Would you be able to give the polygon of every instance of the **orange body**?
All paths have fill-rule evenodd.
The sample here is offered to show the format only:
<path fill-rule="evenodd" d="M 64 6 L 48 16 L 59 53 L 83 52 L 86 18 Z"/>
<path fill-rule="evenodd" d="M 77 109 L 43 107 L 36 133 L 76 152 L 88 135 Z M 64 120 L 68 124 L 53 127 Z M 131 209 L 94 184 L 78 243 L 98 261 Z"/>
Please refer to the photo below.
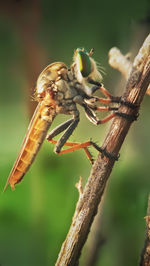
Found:
<path fill-rule="evenodd" d="M 43 101 L 38 104 L 28 128 L 27 132 L 22 145 L 20 151 L 11 171 L 4 189 L 5 190 L 10 183 L 11 188 L 14 189 L 15 184 L 19 183 L 20 182 L 32 163 L 38 151 L 46 136 L 49 127 L 55 116 L 56 115 L 55 110 L 52 106 L 47 106 L 45 102 Z"/>

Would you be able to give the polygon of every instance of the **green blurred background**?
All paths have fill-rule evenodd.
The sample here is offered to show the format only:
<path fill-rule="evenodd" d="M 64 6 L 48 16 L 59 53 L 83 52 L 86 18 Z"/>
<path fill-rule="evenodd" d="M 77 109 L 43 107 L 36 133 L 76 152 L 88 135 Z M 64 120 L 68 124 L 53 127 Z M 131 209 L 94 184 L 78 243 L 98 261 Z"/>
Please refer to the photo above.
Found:
<path fill-rule="evenodd" d="M 132 52 L 132 58 L 136 54 L 148 33 L 150 24 L 150 7 L 147 0 L 105 1 L 77 1 L 65 1 L 39 0 L 25 1 L 1 1 L 0 6 L 0 192 L 0 266 L 41 266 L 54 265 L 60 248 L 69 228 L 78 197 L 78 193 L 75 185 L 82 175 L 85 184 L 90 172 L 90 164 L 82 151 L 78 151 L 65 155 L 59 156 L 53 153 L 53 145 L 45 141 L 34 163 L 22 182 L 13 192 L 9 187 L 6 192 L 2 193 L 6 181 L 19 149 L 35 106 L 31 96 L 35 87 L 37 77 L 43 68 L 52 62 L 61 61 L 69 65 L 72 61 L 73 52 L 75 48 L 84 46 L 89 51 L 93 46 L 95 50 L 94 57 L 105 69 L 104 84 L 114 94 L 122 95 L 123 85 L 119 86 L 121 77 L 119 73 L 108 66 L 108 52 L 111 47 L 116 46 L 121 49 L 123 53 Z M 102 226 L 102 232 L 106 240 L 99 253 L 96 266 L 131 266 L 138 265 L 141 250 L 143 246 L 145 234 L 145 223 L 144 218 L 146 214 L 147 202 L 150 184 L 149 178 L 150 154 L 150 141 L 149 137 L 150 127 L 149 119 L 150 105 L 150 96 L 145 96 L 138 121 L 132 127 L 123 146 L 120 159 L 115 166 L 107 187 L 103 209 Z M 101 145 L 109 128 L 110 124 L 96 127 L 89 122 L 81 109 L 81 120 L 80 124 L 71 138 L 72 141 L 84 141 L 91 138 Z M 53 122 L 53 127 L 69 118 L 61 115 Z M 80 265 L 85 265 L 86 251 Z M 95 157 L 97 153 L 91 149 Z"/>

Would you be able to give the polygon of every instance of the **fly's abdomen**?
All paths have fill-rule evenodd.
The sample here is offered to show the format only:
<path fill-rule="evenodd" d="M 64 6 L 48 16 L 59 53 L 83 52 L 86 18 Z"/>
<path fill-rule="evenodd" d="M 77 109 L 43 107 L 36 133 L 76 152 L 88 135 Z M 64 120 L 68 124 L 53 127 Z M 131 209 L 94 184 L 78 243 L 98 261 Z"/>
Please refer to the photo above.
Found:
<path fill-rule="evenodd" d="M 8 178 L 8 180 L 4 189 L 5 190 L 10 183 L 11 188 L 14 189 L 15 184 L 19 183 L 29 168 L 38 152 L 38 151 L 46 136 L 49 127 L 55 116 L 55 110 L 49 106 L 48 106 L 43 103 L 39 103 L 36 109 L 31 121 L 25 137 L 19 153 L 11 172 Z"/>

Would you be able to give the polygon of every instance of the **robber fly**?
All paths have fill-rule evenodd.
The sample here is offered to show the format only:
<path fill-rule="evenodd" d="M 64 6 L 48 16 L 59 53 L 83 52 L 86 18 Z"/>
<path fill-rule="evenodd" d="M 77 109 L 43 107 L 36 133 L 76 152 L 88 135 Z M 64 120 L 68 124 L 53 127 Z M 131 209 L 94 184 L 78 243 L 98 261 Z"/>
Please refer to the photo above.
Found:
<path fill-rule="evenodd" d="M 97 145 L 90 141 L 83 143 L 77 143 L 67 142 L 68 139 L 78 125 L 80 119 L 80 115 L 77 106 L 78 105 L 82 106 L 88 119 L 95 125 L 99 125 L 108 121 L 115 116 L 115 112 L 110 114 L 102 120 L 98 119 L 94 111 L 114 111 L 118 109 L 118 107 L 112 107 L 108 105 L 113 102 L 119 103 L 119 97 L 114 97 L 105 89 L 101 83 L 102 79 L 102 75 L 98 70 L 96 63 L 92 57 L 93 49 L 88 53 L 84 48 L 79 48 L 74 51 L 73 62 L 69 69 L 63 62 L 56 62 L 49 65 L 42 71 L 37 80 L 35 96 L 37 101 L 39 102 L 33 115 L 19 153 L 11 171 L 4 190 L 7 188 L 8 184 L 14 189 L 15 185 L 20 182 L 33 162 L 46 136 L 48 141 L 56 144 L 54 151 L 59 154 L 61 154 L 83 148 L 92 163 L 92 158 L 88 149 L 88 145 L 92 145 L 99 150 Z M 50 126 L 57 114 L 61 114 L 72 115 L 72 118 L 58 126 L 47 135 L 48 130 Z M 99 88 L 105 97 L 101 98 L 92 95 Z M 52 139 L 64 130 L 63 134 L 58 141 Z M 108 106 L 97 106 L 97 103 L 102 103 Z M 63 145 L 70 147 L 68 149 L 62 150 Z"/>

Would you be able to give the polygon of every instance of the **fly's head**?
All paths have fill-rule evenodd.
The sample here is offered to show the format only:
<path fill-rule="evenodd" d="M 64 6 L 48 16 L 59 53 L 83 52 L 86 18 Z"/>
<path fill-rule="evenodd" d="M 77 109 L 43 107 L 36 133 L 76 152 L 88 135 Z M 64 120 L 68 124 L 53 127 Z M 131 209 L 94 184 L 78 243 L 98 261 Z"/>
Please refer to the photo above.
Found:
<path fill-rule="evenodd" d="M 74 53 L 73 60 L 74 62 L 72 66 L 73 69 L 77 80 L 81 83 L 84 84 L 88 83 L 88 80 L 92 79 L 93 81 L 100 82 L 102 81 L 102 76 L 100 72 L 99 72 L 95 61 L 92 57 L 93 53 L 93 48 L 89 53 L 83 48 L 77 48 Z"/>

